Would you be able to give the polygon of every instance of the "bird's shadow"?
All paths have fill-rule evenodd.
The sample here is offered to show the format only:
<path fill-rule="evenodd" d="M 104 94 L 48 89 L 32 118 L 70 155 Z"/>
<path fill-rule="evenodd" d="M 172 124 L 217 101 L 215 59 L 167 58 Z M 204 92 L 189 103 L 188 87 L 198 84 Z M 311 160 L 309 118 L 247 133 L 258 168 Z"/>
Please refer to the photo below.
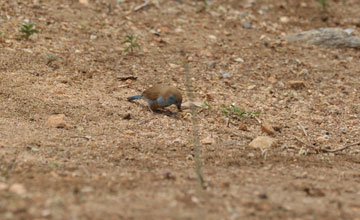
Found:
<path fill-rule="evenodd" d="M 140 107 L 144 108 L 145 110 L 150 111 L 155 114 L 160 114 L 165 115 L 172 118 L 177 119 L 181 119 L 178 116 L 178 112 L 173 112 L 167 109 L 149 109 L 151 108 L 147 105 L 142 104 L 137 102 L 132 101 L 128 101 L 135 104 Z"/>

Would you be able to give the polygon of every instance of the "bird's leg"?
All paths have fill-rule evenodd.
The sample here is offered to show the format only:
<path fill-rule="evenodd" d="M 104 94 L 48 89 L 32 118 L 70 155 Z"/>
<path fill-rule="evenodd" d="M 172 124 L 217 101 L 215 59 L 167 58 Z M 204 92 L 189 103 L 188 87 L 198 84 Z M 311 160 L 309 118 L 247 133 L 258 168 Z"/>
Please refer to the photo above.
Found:
<path fill-rule="evenodd" d="M 149 105 L 148 104 L 148 108 L 152 114 L 153 112 L 154 114 L 154 112 L 151 106 Z"/>

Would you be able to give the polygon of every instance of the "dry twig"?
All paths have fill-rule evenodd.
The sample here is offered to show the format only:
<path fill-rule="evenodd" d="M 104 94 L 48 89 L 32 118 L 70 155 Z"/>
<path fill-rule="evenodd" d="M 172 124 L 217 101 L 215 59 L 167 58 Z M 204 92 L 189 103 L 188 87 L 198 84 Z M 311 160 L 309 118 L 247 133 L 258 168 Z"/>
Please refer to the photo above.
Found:
<path fill-rule="evenodd" d="M 201 168 L 202 166 L 201 158 L 200 153 L 201 155 L 201 149 L 199 139 L 198 125 L 197 124 L 198 122 L 197 117 L 196 108 L 194 104 L 194 94 L 192 86 L 190 74 L 189 65 L 186 60 L 185 53 L 186 52 L 182 51 L 182 55 L 184 56 L 184 68 L 186 80 L 186 85 L 188 97 L 190 102 L 191 118 L 192 124 L 194 149 L 195 157 L 194 156 L 195 164 L 195 169 L 198 179 L 200 187 L 203 189 L 205 188 L 204 181 L 202 174 Z"/>
<path fill-rule="evenodd" d="M 301 128 L 305 136 L 308 137 L 308 135 L 305 129 L 299 121 L 298 123 L 299 127 Z"/>
<path fill-rule="evenodd" d="M 150 2 L 146 1 L 144 3 L 134 8 L 134 10 L 135 12 L 147 6 L 149 3 Z"/>
<path fill-rule="evenodd" d="M 321 149 L 322 152 L 328 153 L 332 153 L 342 151 L 348 148 L 353 146 L 360 145 L 360 142 L 355 142 L 357 143 L 351 143 L 353 144 L 346 145 L 343 147 L 336 149 L 332 150 L 328 149 Z"/>

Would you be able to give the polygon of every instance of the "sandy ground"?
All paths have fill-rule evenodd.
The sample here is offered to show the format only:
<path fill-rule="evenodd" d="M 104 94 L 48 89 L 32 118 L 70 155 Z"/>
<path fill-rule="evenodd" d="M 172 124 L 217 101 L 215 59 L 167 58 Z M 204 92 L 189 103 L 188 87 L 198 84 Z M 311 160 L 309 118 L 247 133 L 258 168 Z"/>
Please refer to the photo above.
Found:
<path fill-rule="evenodd" d="M 329 0 L 325 10 L 316 1 L 254 0 L 215 0 L 211 1 L 169 0 L 150 1 L 149 5 L 136 10 L 143 2 L 139 0 L 125 0 L 119 4 L 103 0 L 89 0 L 88 6 L 73 0 L 2 0 L 0 7 L 0 219 L 260 219 L 360 219 L 360 170 L 359 146 L 355 145 L 336 152 L 328 152 L 360 141 L 360 81 L 359 50 L 346 48 L 333 48 L 284 42 L 283 35 L 323 27 L 351 28 L 358 32 L 360 25 L 360 6 L 356 0 L 341 1 Z M 138 94 L 152 85 L 163 83 L 178 87 L 187 103 L 184 62 L 189 63 L 191 79 L 197 101 L 202 104 L 197 110 L 204 190 L 200 188 L 195 170 L 191 115 L 188 109 L 178 113 L 173 105 L 161 113 L 151 113 L 143 100 L 132 104 L 126 100 L 127 96 Z M 258 149 L 248 146 L 257 136 L 270 136 L 276 140 L 275 145 L 266 149 Z M 26 41 L 18 30 L 27 21 L 34 24 L 39 33 L 33 35 Z M 127 35 L 135 36 L 141 49 L 134 47 L 132 52 L 125 54 Z M 260 125 L 265 122 L 275 130 L 274 134 L 267 133 Z M 231 104 L 249 115 L 240 115 L 230 108 Z M 185 59 L 181 54 L 181 50 L 186 52 Z"/>

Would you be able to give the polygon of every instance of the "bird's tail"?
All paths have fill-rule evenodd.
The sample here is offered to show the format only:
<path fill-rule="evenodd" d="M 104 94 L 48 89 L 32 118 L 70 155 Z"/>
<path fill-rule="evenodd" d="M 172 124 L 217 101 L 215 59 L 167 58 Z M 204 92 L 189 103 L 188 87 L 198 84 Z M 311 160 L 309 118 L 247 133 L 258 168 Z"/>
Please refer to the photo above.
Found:
<path fill-rule="evenodd" d="M 139 99 L 143 97 L 143 95 L 137 95 L 129 97 L 128 96 L 127 100 L 130 101 L 137 99 Z"/>

